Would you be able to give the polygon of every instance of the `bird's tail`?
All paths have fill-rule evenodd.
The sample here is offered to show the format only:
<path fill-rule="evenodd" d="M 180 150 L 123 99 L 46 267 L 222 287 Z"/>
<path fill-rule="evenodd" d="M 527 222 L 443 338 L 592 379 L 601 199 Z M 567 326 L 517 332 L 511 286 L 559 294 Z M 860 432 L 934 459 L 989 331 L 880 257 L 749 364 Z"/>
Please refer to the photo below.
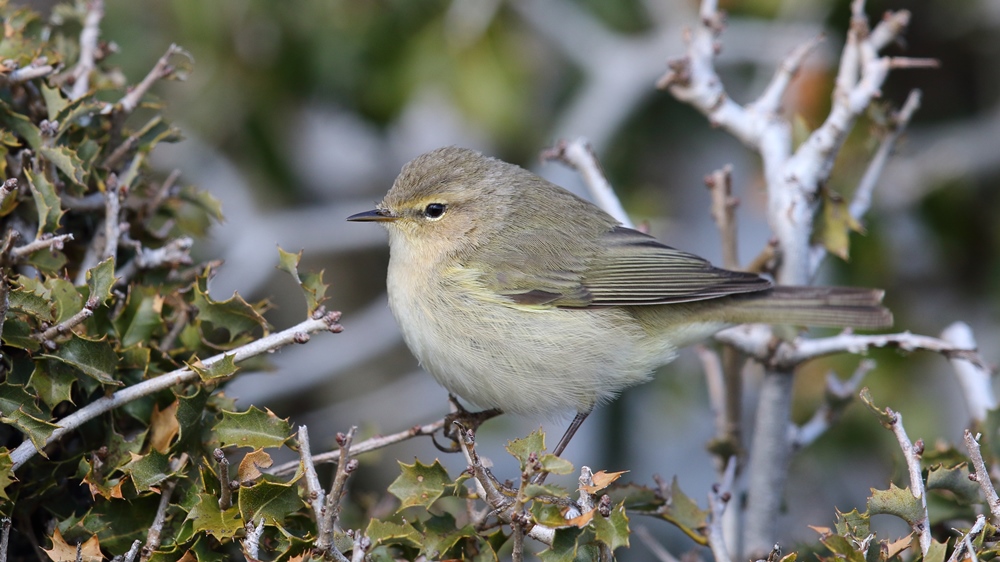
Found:
<path fill-rule="evenodd" d="M 734 323 L 761 323 L 824 327 L 851 327 L 865 329 L 875 329 L 891 327 L 893 323 L 893 314 L 881 303 L 884 291 L 877 289 L 848 287 L 776 286 L 770 290 L 731 297 L 731 305 L 723 308 L 725 320 Z"/>

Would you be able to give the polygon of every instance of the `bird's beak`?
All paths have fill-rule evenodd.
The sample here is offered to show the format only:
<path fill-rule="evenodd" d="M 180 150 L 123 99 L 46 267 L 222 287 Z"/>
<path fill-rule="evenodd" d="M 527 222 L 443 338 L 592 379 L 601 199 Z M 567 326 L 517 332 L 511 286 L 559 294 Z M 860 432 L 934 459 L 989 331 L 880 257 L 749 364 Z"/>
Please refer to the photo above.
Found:
<path fill-rule="evenodd" d="M 390 211 L 383 209 L 374 209 L 372 210 L 366 211 L 349 216 L 346 220 L 358 222 L 391 222 L 399 219 L 400 217 L 391 213 Z"/>

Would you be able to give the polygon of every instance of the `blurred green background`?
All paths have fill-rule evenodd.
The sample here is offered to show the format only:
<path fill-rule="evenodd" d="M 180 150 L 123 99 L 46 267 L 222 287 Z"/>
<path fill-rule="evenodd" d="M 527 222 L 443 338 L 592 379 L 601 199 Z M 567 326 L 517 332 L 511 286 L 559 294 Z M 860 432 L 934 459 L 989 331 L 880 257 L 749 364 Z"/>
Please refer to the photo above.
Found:
<path fill-rule="evenodd" d="M 696 21 L 696 2 L 681 0 L 292 0 L 186 0 L 141 2 L 108 0 L 101 38 L 118 46 L 106 64 L 119 65 L 130 83 L 137 83 L 172 42 L 191 52 L 196 64 L 187 81 L 160 84 L 153 89 L 188 139 L 158 155 L 157 166 L 175 170 L 223 200 L 227 219 L 197 251 L 227 260 L 211 289 L 221 297 L 237 290 L 251 300 L 271 296 L 278 306 L 269 319 L 281 328 L 298 320 L 304 309 L 292 284 L 274 270 L 277 243 L 289 251 L 304 249 L 307 267 L 324 268 L 332 284 L 330 307 L 344 311 L 345 332 L 275 356 L 276 372 L 237 378 L 227 393 L 310 425 L 314 448 L 331 447 L 333 433 L 358 423 L 366 431 L 391 432 L 436 419 L 446 411 L 445 392 L 415 366 L 385 305 L 384 278 L 388 253 L 381 229 L 342 221 L 382 197 L 403 163 L 428 149 L 451 144 L 469 146 L 533 169 L 570 189 L 581 189 L 573 171 L 539 161 L 538 153 L 561 137 L 589 137 L 628 210 L 664 242 L 719 261 L 719 237 L 708 215 L 709 199 L 701 178 L 723 164 L 733 163 L 739 214 L 741 260 L 750 261 L 768 241 L 759 160 L 731 137 L 710 127 L 701 115 L 653 87 L 668 58 L 682 54 L 682 28 Z M 934 335 L 957 319 L 973 326 L 986 359 L 996 363 L 1000 288 L 1000 94 L 1000 5 L 994 0 L 926 1 L 869 2 L 867 12 L 876 19 L 887 9 L 909 8 L 914 16 L 904 42 L 888 48 L 890 54 L 939 58 L 941 69 L 893 71 L 884 89 L 884 103 L 896 108 L 912 88 L 924 90 L 923 104 L 879 185 L 865 236 L 853 236 L 849 264 L 829 257 L 822 282 L 884 287 L 899 329 Z M 714 479 L 711 459 L 703 446 L 714 432 L 703 379 L 693 354 L 687 353 L 655 381 L 594 415 L 567 453 L 571 461 L 604 470 L 631 469 L 631 478 L 648 483 L 651 474 L 679 475 L 682 488 L 699 499 Z M 787 110 L 803 131 L 820 124 L 829 108 L 832 79 L 849 16 L 848 1 L 735 0 L 721 3 L 730 16 L 718 65 L 731 97 L 746 103 L 762 90 L 784 53 L 822 31 L 827 38 L 790 91 Z M 862 507 L 869 488 L 901 474 L 901 459 L 892 438 L 857 404 L 843 421 L 797 457 L 781 526 L 787 540 L 813 540 L 807 525 L 830 525 L 836 508 Z M 969 418 L 946 361 L 936 356 L 873 352 L 880 365 L 866 380 L 879 404 L 903 411 L 911 438 L 957 440 Z M 424 439 L 364 459 L 357 494 L 381 491 L 396 474 L 392 458 L 429 460 L 440 454 Z M 849 197 L 875 149 L 871 121 L 861 120 L 838 160 L 831 187 Z M 504 440 L 524 435 L 541 421 L 557 435 L 567 419 L 500 419 L 484 427 L 481 440 L 502 479 L 515 468 L 502 451 Z M 804 368 L 798 379 L 797 421 L 807 420 L 821 400 L 825 374 L 832 368 L 847 377 L 859 359 L 840 357 Z M 684 541 L 659 523 L 652 530 L 686 549 Z M 747 416 L 752 419 L 755 373 L 748 375 Z M 465 461 L 443 458 L 456 473 Z"/>

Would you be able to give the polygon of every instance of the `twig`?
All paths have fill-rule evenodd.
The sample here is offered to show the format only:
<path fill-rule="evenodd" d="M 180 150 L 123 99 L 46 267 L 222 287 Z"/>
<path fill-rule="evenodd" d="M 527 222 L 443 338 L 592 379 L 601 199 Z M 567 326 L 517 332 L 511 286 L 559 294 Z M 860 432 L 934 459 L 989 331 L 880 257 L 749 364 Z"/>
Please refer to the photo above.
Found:
<path fill-rule="evenodd" d="M 409 429 L 385 436 L 376 436 L 352 445 L 348 454 L 352 457 L 410 439 L 417 436 L 430 435 L 444 427 L 445 419 L 443 418 L 431 423 L 421 426 L 415 426 Z M 312 456 L 313 463 L 318 464 L 333 462 L 340 458 L 340 449 Z M 299 460 L 280 465 L 269 471 L 272 475 L 286 475 L 295 472 L 299 465 Z"/>
<path fill-rule="evenodd" d="M 169 61 L 172 56 L 176 54 L 180 54 L 190 58 L 189 54 L 177 45 L 171 44 L 154 66 L 141 82 L 129 90 L 127 94 L 119 100 L 118 104 L 126 115 L 131 113 L 138 105 L 143 97 L 156 81 L 171 76 L 174 72 L 174 67 L 170 65 Z"/>
<path fill-rule="evenodd" d="M 808 360 L 837 353 L 863 354 L 873 348 L 894 347 L 904 351 L 929 351 L 939 353 L 950 359 L 962 359 L 982 369 L 991 370 L 976 350 L 958 346 L 942 339 L 905 332 L 893 334 L 864 335 L 845 332 L 835 336 L 814 339 L 800 338 L 773 346 L 772 335 L 768 328 L 758 325 L 748 325 L 725 329 L 714 336 L 719 341 L 731 345 L 769 366 L 781 369 L 788 369 Z"/>
<path fill-rule="evenodd" d="M 115 286 L 124 286 L 138 271 L 152 269 L 165 265 L 174 266 L 193 263 L 189 252 L 193 245 L 193 238 L 183 236 L 170 241 L 161 248 L 151 249 L 145 248 L 136 242 L 137 249 L 135 257 L 119 269 L 115 274 L 116 278 Z"/>
<path fill-rule="evenodd" d="M 50 75 L 55 71 L 55 67 L 45 63 L 45 57 L 40 57 L 40 60 L 33 61 L 30 65 L 13 70 L 5 77 L 9 83 L 21 83 Z"/>
<path fill-rule="evenodd" d="M 697 345 L 694 349 L 701 363 L 707 384 L 711 411 L 715 420 L 716 432 L 716 438 L 723 439 L 729 435 L 729 422 L 726 412 L 726 386 L 722 364 L 717 353 L 703 345 Z"/>
<path fill-rule="evenodd" d="M 786 56 L 773 76 L 771 81 L 757 100 L 752 103 L 750 107 L 755 111 L 777 115 L 781 111 L 781 107 L 785 93 L 795 77 L 805 59 L 826 39 L 822 34 L 809 41 L 800 45 Z"/>
<path fill-rule="evenodd" d="M 622 206 L 620 201 L 605 176 L 595 153 L 587 140 L 582 137 L 570 140 L 561 139 L 550 149 L 544 150 L 541 156 L 543 160 L 557 160 L 574 168 L 582 177 L 597 205 L 603 210 L 611 215 L 623 225 L 630 228 L 634 228 L 633 224 Z"/>
<path fill-rule="evenodd" d="M 976 557 L 971 541 L 975 539 L 985 528 L 986 520 L 984 514 L 978 514 L 975 523 L 963 537 L 955 543 L 955 547 L 951 556 L 949 557 L 948 562 L 959 562 L 963 560 L 962 553 L 966 550 L 969 552 L 972 562 L 976 562 Z"/>
<path fill-rule="evenodd" d="M 979 485 L 987 501 L 990 511 L 994 523 L 1000 522 L 1000 497 L 997 492 L 990 477 L 990 473 L 985 464 L 978 441 L 979 435 L 974 436 L 971 431 L 965 429 L 964 436 L 964 440 L 972 462 L 975 472 L 974 471 L 975 480 Z"/>
<path fill-rule="evenodd" d="M 471 473 L 479 496 L 491 507 L 498 518 L 505 523 L 510 524 L 514 515 L 511 508 L 515 502 L 501 491 L 494 477 L 484 465 L 475 449 L 474 433 L 456 423 L 458 427 L 459 441 L 460 446 L 469 466 L 467 470 Z M 555 529 L 541 524 L 536 524 L 525 530 L 526 535 L 547 545 L 551 545 L 555 536 Z"/>
<path fill-rule="evenodd" d="M 832 372 L 827 374 L 825 400 L 808 422 L 798 427 L 793 427 L 791 440 L 794 449 L 799 449 L 812 443 L 829 429 L 841 416 L 856 394 L 864 378 L 876 365 L 873 360 L 865 359 L 859 365 L 851 377 L 847 381 L 842 381 Z"/>
<path fill-rule="evenodd" d="M 638 525 L 633 530 L 633 532 L 653 554 L 659 562 L 680 562 L 680 560 L 674 556 L 661 544 L 653 536 L 645 525 Z"/>
<path fill-rule="evenodd" d="M 0 185 L 0 205 L 2 205 L 10 194 L 15 192 L 18 188 L 18 180 L 15 178 L 9 178 Z"/>
<path fill-rule="evenodd" d="M 143 562 L 148 561 L 161 544 L 162 533 L 166 520 L 166 512 L 169 506 L 172 494 L 177 483 L 177 479 L 171 479 L 162 487 L 160 501 L 152 524 L 147 534 L 147 538 L 145 544 L 142 548 L 140 559 Z M 176 470 L 186 461 L 187 455 L 183 454 L 180 458 L 170 463 L 172 472 Z"/>
<path fill-rule="evenodd" d="M 329 521 L 325 514 L 325 492 L 318 479 L 311 452 L 307 426 L 301 424 L 298 429 L 297 439 L 299 448 L 300 460 L 300 465 L 303 469 L 304 476 L 307 492 L 307 497 L 315 519 L 317 523 L 317 536 L 316 547 L 321 553 L 329 550 L 332 544 L 332 531 L 324 527 Z"/>
<path fill-rule="evenodd" d="M 729 458 L 724 471 L 722 482 L 714 485 L 708 495 L 710 514 L 708 528 L 708 542 L 716 562 L 731 562 L 732 558 L 729 553 L 723 530 L 723 515 L 728 504 L 732 497 L 732 487 L 735 479 L 737 460 L 734 456 Z"/>
<path fill-rule="evenodd" d="M 11 521 L 10 517 L 3 517 L 0 521 L 0 562 L 7 562 L 7 555 L 9 538 L 9 534 L 11 526 Z"/>
<path fill-rule="evenodd" d="M 343 498 L 348 477 L 357 469 L 358 461 L 350 457 L 350 450 L 352 442 L 357 430 L 357 426 L 352 426 L 346 434 L 338 433 L 336 438 L 340 451 L 337 467 L 332 485 L 324 506 L 325 511 L 324 515 L 327 520 L 325 527 L 330 535 L 329 545 L 333 546 L 332 535 L 333 531 L 336 527 L 342 508 L 341 502 Z"/>
<path fill-rule="evenodd" d="M 10 251 L 11 258 L 17 261 L 43 249 L 62 250 L 65 242 L 74 240 L 74 236 L 71 233 L 58 235 L 44 234 L 38 238 L 31 242 L 18 247 L 12 248 Z"/>
<path fill-rule="evenodd" d="M 246 522 L 246 536 L 242 543 L 242 548 L 248 562 L 256 562 L 259 558 L 259 542 L 265 528 L 264 524 L 265 520 L 262 515 L 259 524 L 255 526 L 253 521 Z"/>
<path fill-rule="evenodd" d="M 985 421 L 989 412 L 997 408 L 997 398 L 992 386 L 992 380 L 991 372 L 981 364 L 956 356 L 949 359 L 968 407 L 971 418 L 977 422 Z M 941 334 L 941 340 L 960 348 L 977 349 L 976 341 L 971 329 L 968 325 L 962 322 L 955 322 L 946 328 Z"/>
<path fill-rule="evenodd" d="M 132 544 L 128 551 L 123 555 L 117 555 L 113 557 L 112 562 L 133 562 L 135 558 L 139 552 L 142 542 L 136 538 Z"/>
<path fill-rule="evenodd" d="M 720 232 L 722 243 L 723 267 L 734 270 L 739 269 L 736 223 L 735 210 L 739 203 L 739 199 L 732 197 L 732 165 L 727 165 L 720 169 L 715 171 L 705 178 L 705 183 L 711 194 L 711 215 Z"/>
<path fill-rule="evenodd" d="M 362 562 L 366 559 L 365 555 L 371 544 L 371 540 L 359 530 L 355 531 L 348 531 L 348 535 L 353 539 L 353 544 L 351 562 Z"/>
<path fill-rule="evenodd" d="M 230 485 L 230 463 L 224 452 L 220 447 L 213 450 L 213 457 L 217 464 L 218 468 L 218 476 L 220 484 L 220 493 L 218 501 L 219 510 L 225 511 L 232 506 L 232 489 Z"/>
<path fill-rule="evenodd" d="M 54 347 L 54 343 L 50 340 L 58 336 L 68 334 L 73 328 L 92 316 L 94 310 L 98 307 L 99 303 L 97 298 L 92 295 L 87 301 L 82 309 L 69 318 L 58 324 L 47 329 L 40 333 L 33 334 L 34 338 L 40 341 L 47 347 Z"/>
<path fill-rule="evenodd" d="M 197 380 L 199 375 L 188 367 L 184 367 L 142 382 L 118 391 L 111 395 L 99 399 L 56 422 L 58 426 L 46 439 L 45 445 L 55 442 L 84 423 L 104 413 L 141 398 L 179 384 Z M 303 333 L 310 334 L 323 331 L 339 332 L 343 330 L 338 322 L 340 318 L 340 312 L 329 312 L 307 320 L 280 332 L 266 336 L 230 351 L 216 355 L 202 361 L 204 366 L 208 367 L 228 356 L 239 362 L 255 356 L 270 352 L 300 340 Z M 11 470 L 15 471 L 38 452 L 30 440 L 26 440 L 9 454 L 13 464 Z"/>
<path fill-rule="evenodd" d="M 884 410 L 892 420 L 890 428 L 893 432 L 903 452 L 909 474 L 911 492 L 913 497 L 921 501 L 922 511 L 922 518 L 918 521 L 911 522 L 911 527 L 918 537 L 922 553 L 925 557 L 931 545 L 930 523 L 927 508 L 927 503 L 921 471 L 920 458 L 923 446 L 919 441 L 916 447 L 909 439 L 903 426 L 901 414 L 888 407 Z"/>
<path fill-rule="evenodd" d="M 75 100 L 85 95 L 89 90 L 89 76 L 95 67 L 95 60 L 100 32 L 100 23 L 104 15 L 104 0 L 88 0 L 87 5 L 87 11 L 84 20 L 84 25 L 80 35 L 80 54 L 79 59 L 72 72 L 74 82 L 69 95 L 70 99 Z"/>
<path fill-rule="evenodd" d="M 124 194 L 124 185 L 120 190 L 117 174 L 110 174 L 106 184 L 106 191 L 107 195 L 105 199 L 106 209 L 106 214 L 104 223 L 105 233 L 105 243 L 101 260 L 111 257 L 116 257 L 118 248 L 119 240 L 121 236 L 120 229 L 120 212 L 121 198 Z"/>

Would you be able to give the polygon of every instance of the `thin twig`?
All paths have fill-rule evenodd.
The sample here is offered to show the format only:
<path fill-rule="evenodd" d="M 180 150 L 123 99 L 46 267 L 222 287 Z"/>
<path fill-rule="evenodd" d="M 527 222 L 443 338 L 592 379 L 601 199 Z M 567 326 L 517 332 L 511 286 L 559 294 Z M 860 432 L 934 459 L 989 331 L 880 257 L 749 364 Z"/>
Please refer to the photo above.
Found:
<path fill-rule="evenodd" d="M 213 450 L 213 457 L 217 464 L 220 487 L 220 493 L 218 501 L 219 509 L 223 511 L 228 510 L 232 505 L 232 490 L 230 484 L 231 479 L 230 472 L 230 463 L 224 452 L 220 447 Z"/>
<path fill-rule="evenodd" d="M 971 418 L 977 422 L 984 422 L 989 412 L 998 408 L 998 401 L 992 385 L 992 374 L 990 369 L 961 357 L 949 357 L 949 359 L 968 407 Z M 969 326 L 962 322 L 955 322 L 942 331 L 941 336 L 942 340 L 959 348 L 976 349 L 977 345 L 974 334 Z"/>
<path fill-rule="evenodd" d="M 124 185 L 120 190 L 117 174 L 110 174 L 106 184 L 106 191 L 107 195 L 105 199 L 106 211 L 104 226 L 105 230 L 105 243 L 101 260 L 117 255 L 119 240 L 121 236 L 120 229 L 120 211 L 121 199 L 124 194 Z"/>
<path fill-rule="evenodd" d="M 60 426 L 48 436 L 45 442 L 46 446 L 58 440 L 84 423 L 96 417 L 133 401 L 179 384 L 198 380 L 198 374 L 187 366 L 142 382 L 118 391 L 111 395 L 99 399 L 54 423 Z M 232 357 L 235 362 L 240 362 L 252 357 L 273 351 L 301 340 L 301 335 L 325 331 L 337 333 L 343 329 L 338 322 L 340 318 L 340 312 L 330 312 L 307 320 L 280 332 L 259 339 L 230 351 L 216 355 L 202 361 L 203 367 L 208 367 L 227 357 Z M 13 464 L 11 470 L 15 471 L 38 452 L 30 440 L 26 440 L 9 454 Z"/>
<path fill-rule="evenodd" d="M 31 242 L 21 246 L 10 249 L 10 256 L 16 261 L 25 258 L 38 251 L 45 249 L 58 250 L 62 250 L 65 242 L 71 241 L 75 238 L 71 233 L 58 235 L 45 234 Z"/>
<path fill-rule="evenodd" d="M 973 562 L 977 561 L 973 546 L 971 543 L 983 530 L 987 521 L 983 514 L 978 514 L 975 523 L 965 535 L 960 540 L 956 541 L 952 555 L 948 558 L 948 562 L 959 562 L 963 560 L 962 553 L 967 549 Z"/>
<path fill-rule="evenodd" d="M 903 426 L 901 414 L 887 407 L 885 411 L 892 420 L 891 428 L 903 452 L 909 474 L 910 484 L 910 490 L 914 498 L 920 500 L 922 508 L 922 518 L 918 521 L 911 522 L 911 527 L 918 537 L 922 553 L 926 556 L 931 543 L 930 525 L 924 483 L 922 477 L 920 460 L 922 445 L 916 446 L 910 441 Z"/>
<path fill-rule="evenodd" d="M 169 506 L 172 494 L 177 483 L 177 479 L 171 479 L 162 487 L 160 501 L 152 523 L 148 532 L 145 544 L 142 548 L 140 559 L 143 562 L 147 561 L 160 546 L 162 538 L 162 533 L 166 520 L 166 512 Z M 171 463 L 171 472 L 175 472 L 186 461 L 187 457 L 186 453 Z"/>
<path fill-rule="evenodd" d="M 568 140 L 560 139 L 553 147 L 544 151 L 541 156 L 543 160 L 557 160 L 571 166 L 580 174 L 589 190 L 596 204 L 626 227 L 635 228 L 606 177 L 594 152 L 588 141 L 583 138 Z"/>
<path fill-rule="evenodd" d="M 402 442 L 417 436 L 430 435 L 443 428 L 446 419 L 442 418 L 432 423 L 421 426 L 415 426 L 403 431 L 384 436 L 378 436 L 370 438 L 352 445 L 349 453 L 351 457 L 383 448 L 396 443 Z M 318 464 L 335 462 L 340 458 L 340 449 L 312 456 L 313 463 Z M 295 472 L 299 465 L 299 460 L 280 465 L 270 470 L 271 475 L 286 475 Z"/>
<path fill-rule="evenodd" d="M 333 539 L 332 534 L 337 525 L 342 506 L 341 502 L 345 492 L 347 479 L 357 469 L 358 461 L 350 457 L 350 450 L 352 442 L 357 430 L 357 426 L 352 426 L 346 434 L 338 433 L 336 438 L 340 451 L 337 467 L 329 493 L 326 497 L 323 516 L 327 519 L 322 526 L 330 535 L 328 544 L 333 546 Z"/>
<path fill-rule="evenodd" d="M 728 504 L 732 498 L 732 487 L 735 479 L 737 460 L 734 455 L 728 459 L 721 482 L 713 486 L 708 495 L 710 514 L 708 528 L 708 542 L 716 562 L 731 562 L 732 559 L 729 552 L 723 530 L 723 515 Z"/>
<path fill-rule="evenodd" d="M 965 429 L 964 436 L 964 440 L 975 471 L 975 479 L 978 483 L 988 504 L 992 518 L 995 523 L 1000 522 L 1000 498 L 994 486 L 982 455 L 980 446 L 978 442 L 979 436 L 973 435 L 971 431 Z"/>
<path fill-rule="evenodd" d="M 806 57 L 810 54 L 826 39 L 822 34 L 800 45 L 786 56 L 762 94 L 748 107 L 753 110 L 765 113 L 778 114 L 785 94 L 789 86 L 797 74 Z"/>
<path fill-rule="evenodd" d="M 265 519 L 261 515 L 260 523 L 255 526 L 253 521 L 249 521 L 245 524 L 247 533 L 242 543 L 243 551 L 248 562 L 256 562 L 259 558 L 259 542 L 265 527 L 264 523 Z"/>
<path fill-rule="evenodd" d="M 139 539 L 135 539 L 132 544 L 128 551 L 123 555 L 118 555 L 113 558 L 111 562 L 133 562 L 138 554 L 142 543 Z"/>
<path fill-rule="evenodd" d="M 298 429 L 297 439 L 299 448 L 300 460 L 300 465 L 303 469 L 304 479 L 307 491 L 307 497 L 315 519 L 317 523 L 317 535 L 316 548 L 321 552 L 325 552 L 330 548 L 329 537 L 331 533 L 323 526 L 329 521 L 325 516 L 325 491 L 319 482 L 311 452 L 307 426 L 301 424 Z"/>
<path fill-rule="evenodd" d="M 0 521 L 0 562 L 7 562 L 7 555 L 9 538 L 9 534 L 11 526 L 11 519 L 8 517 L 3 517 Z"/>
<path fill-rule="evenodd" d="M 38 78 L 42 78 L 51 74 L 55 71 L 55 67 L 51 65 L 42 63 L 37 63 L 34 61 L 30 65 L 11 71 L 6 77 L 7 81 L 11 83 L 21 83 Z"/>
<path fill-rule="evenodd" d="M 87 9 L 83 28 L 80 34 L 80 54 L 79 59 L 72 72 L 74 82 L 69 95 L 70 99 L 75 100 L 85 95 L 89 90 L 89 76 L 95 67 L 95 61 L 100 33 L 100 24 L 104 14 L 104 0 L 88 0 Z"/>
<path fill-rule="evenodd" d="M 808 422 L 798 427 L 793 427 L 791 440 L 794 448 L 799 449 L 812 443 L 827 431 L 842 415 L 853 398 L 857 393 L 864 378 L 876 365 L 875 361 L 865 358 L 848 380 L 842 381 L 832 372 L 827 374 L 825 400 Z"/>
<path fill-rule="evenodd" d="M 728 164 L 721 169 L 715 171 L 705 178 L 705 183 L 711 193 L 711 215 L 720 233 L 722 242 L 723 268 L 734 270 L 739 269 L 737 235 L 735 210 L 739 203 L 738 199 L 732 196 L 732 166 Z"/>
<path fill-rule="evenodd" d="M 174 67 L 170 65 L 170 58 L 177 53 L 191 58 L 189 54 L 177 45 L 171 44 L 154 66 L 141 82 L 129 90 L 127 94 L 119 100 L 118 104 L 126 115 L 130 113 L 138 106 L 142 98 L 155 82 L 164 78 L 171 76 L 174 72 Z"/>
<path fill-rule="evenodd" d="M 72 329 L 92 316 L 94 310 L 98 307 L 99 303 L 97 297 L 91 296 L 84 305 L 82 309 L 62 322 L 39 333 L 33 334 L 33 337 L 45 344 L 58 336 L 69 334 Z M 47 344 L 47 347 L 51 345 Z"/>

